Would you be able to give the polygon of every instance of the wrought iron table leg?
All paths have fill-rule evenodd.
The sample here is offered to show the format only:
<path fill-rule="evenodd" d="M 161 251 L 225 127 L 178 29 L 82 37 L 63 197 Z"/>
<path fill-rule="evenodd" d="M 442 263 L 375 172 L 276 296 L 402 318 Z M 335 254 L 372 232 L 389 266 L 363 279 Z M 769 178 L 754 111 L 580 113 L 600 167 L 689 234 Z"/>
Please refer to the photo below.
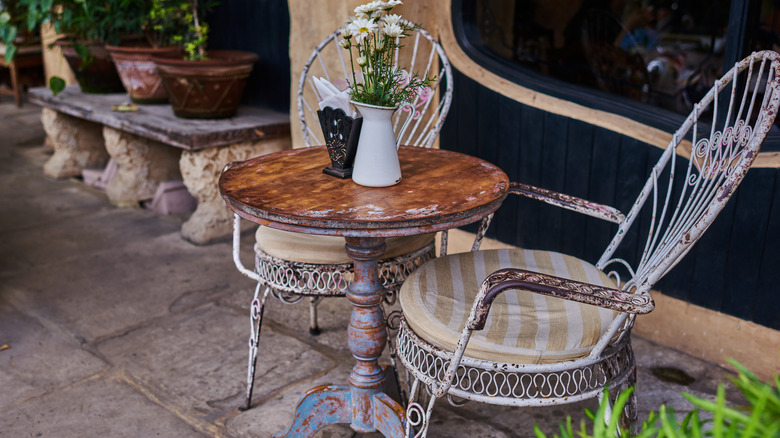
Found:
<path fill-rule="evenodd" d="M 381 306 L 384 289 L 378 275 L 377 261 L 385 249 L 384 238 L 347 237 L 346 252 L 354 260 L 355 274 L 346 296 L 353 306 L 348 329 L 348 346 L 357 362 L 349 377 L 349 386 L 325 386 L 312 389 L 303 398 L 296 409 L 295 417 L 288 431 L 278 437 L 308 437 L 324 426 L 335 423 L 349 423 L 353 430 L 363 433 L 378 431 L 389 437 L 402 437 L 404 433 L 404 408 L 382 392 L 387 378 L 385 371 L 379 364 L 378 360 L 387 343 L 387 332 Z"/>

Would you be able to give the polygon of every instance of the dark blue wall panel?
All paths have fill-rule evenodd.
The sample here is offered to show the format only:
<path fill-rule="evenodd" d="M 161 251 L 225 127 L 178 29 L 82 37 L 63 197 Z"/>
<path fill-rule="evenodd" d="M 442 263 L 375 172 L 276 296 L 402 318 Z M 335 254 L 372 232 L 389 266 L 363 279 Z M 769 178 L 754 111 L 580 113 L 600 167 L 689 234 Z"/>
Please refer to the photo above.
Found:
<path fill-rule="evenodd" d="M 772 327 L 779 325 L 780 315 L 780 271 L 780 236 L 780 172 L 775 172 L 775 182 L 773 187 L 772 204 L 769 214 L 766 236 L 764 242 L 758 281 L 753 303 L 753 320 L 758 323 Z"/>
<path fill-rule="evenodd" d="M 625 213 L 630 209 L 662 151 L 635 139 L 581 122 L 526 106 L 494 92 L 456 72 L 453 105 L 441 136 L 441 147 L 474 155 L 499 165 L 512 180 L 555 190 L 614 206 Z M 655 288 L 671 296 L 780 330 L 780 180 L 777 169 L 752 169 L 739 190 L 699 243 Z M 606 247 L 616 229 L 615 225 L 566 211 L 524 198 L 514 197 L 508 199 L 496 215 L 488 236 L 522 247 L 561 251 L 595 262 Z M 616 255 L 635 264 L 644 249 L 644 234 L 650 225 L 651 211 L 645 211 L 637 220 Z M 688 161 L 678 157 L 675 174 L 682 176 Z"/>
<path fill-rule="evenodd" d="M 209 48 L 243 50 L 256 53 L 260 59 L 255 65 L 254 70 L 248 81 L 242 102 L 247 105 L 272 108 L 287 113 L 290 107 L 289 101 L 290 79 L 289 41 L 290 21 L 287 1 L 275 0 L 229 0 L 220 2 L 206 18 L 211 27 Z"/>

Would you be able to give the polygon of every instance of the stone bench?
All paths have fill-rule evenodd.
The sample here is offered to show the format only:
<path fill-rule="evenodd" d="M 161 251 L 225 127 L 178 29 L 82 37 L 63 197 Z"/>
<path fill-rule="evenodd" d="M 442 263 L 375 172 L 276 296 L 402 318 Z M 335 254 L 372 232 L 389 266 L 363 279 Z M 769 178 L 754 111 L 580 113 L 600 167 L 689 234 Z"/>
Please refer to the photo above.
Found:
<path fill-rule="evenodd" d="M 197 209 L 182 227 L 182 237 L 197 244 L 204 244 L 230 234 L 232 217 L 218 193 L 217 181 L 222 168 L 228 163 L 291 148 L 289 114 L 259 108 L 241 107 L 234 118 L 219 120 L 182 119 L 174 116 L 170 105 L 140 105 L 137 112 L 112 112 L 112 106 L 129 102 L 127 94 L 84 94 L 75 86 L 69 86 L 55 98 L 47 88 L 32 88 L 28 100 L 42 106 L 42 123 L 55 154 L 44 164 L 44 173 L 55 178 L 78 176 L 83 170 L 105 167 L 110 157 L 117 165 L 116 175 L 107 183 L 106 192 L 111 204 L 121 207 L 138 206 L 140 201 L 152 198 L 161 182 L 182 178 L 187 189 L 197 200 Z"/>

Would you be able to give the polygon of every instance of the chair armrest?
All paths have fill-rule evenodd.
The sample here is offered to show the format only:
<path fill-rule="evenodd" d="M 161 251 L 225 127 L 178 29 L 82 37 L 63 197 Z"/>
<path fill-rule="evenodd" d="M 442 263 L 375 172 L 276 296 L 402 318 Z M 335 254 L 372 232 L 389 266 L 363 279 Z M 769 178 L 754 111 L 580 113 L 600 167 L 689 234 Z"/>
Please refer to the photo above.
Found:
<path fill-rule="evenodd" d="M 496 271 L 489 275 L 482 284 L 468 324 L 471 330 L 483 330 L 492 301 L 501 293 L 510 289 L 522 289 L 541 294 L 593 305 L 627 313 L 638 314 L 645 314 L 651 312 L 654 308 L 654 302 L 648 294 L 632 294 L 617 289 L 607 288 L 590 284 L 524 270 L 508 268 Z"/>
<path fill-rule="evenodd" d="M 588 201 L 580 198 L 525 184 L 514 182 L 510 182 L 509 193 L 521 195 L 584 214 L 619 224 L 625 220 L 625 216 L 618 210 L 609 206 Z"/>

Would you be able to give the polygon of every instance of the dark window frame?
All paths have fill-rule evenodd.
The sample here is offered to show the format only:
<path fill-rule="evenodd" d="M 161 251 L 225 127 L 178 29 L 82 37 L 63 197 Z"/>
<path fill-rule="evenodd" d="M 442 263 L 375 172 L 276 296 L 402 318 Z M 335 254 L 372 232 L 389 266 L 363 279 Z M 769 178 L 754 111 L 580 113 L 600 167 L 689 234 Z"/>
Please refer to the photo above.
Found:
<path fill-rule="evenodd" d="M 534 91 L 565 100 L 593 109 L 611 113 L 625 117 L 648 126 L 671 133 L 675 132 L 684 121 L 687 116 L 598 90 L 584 87 L 559 80 L 520 66 L 492 52 L 481 40 L 477 26 L 475 0 L 451 0 L 451 19 L 456 40 L 465 53 L 479 65 L 505 79 Z M 746 33 L 757 15 L 758 0 L 732 0 L 729 18 L 729 29 L 724 62 L 725 72 L 743 57 L 744 48 L 749 44 L 749 38 Z M 780 133 L 769 133 L 762 150 L 769 151 L 780 151 Z"/>

